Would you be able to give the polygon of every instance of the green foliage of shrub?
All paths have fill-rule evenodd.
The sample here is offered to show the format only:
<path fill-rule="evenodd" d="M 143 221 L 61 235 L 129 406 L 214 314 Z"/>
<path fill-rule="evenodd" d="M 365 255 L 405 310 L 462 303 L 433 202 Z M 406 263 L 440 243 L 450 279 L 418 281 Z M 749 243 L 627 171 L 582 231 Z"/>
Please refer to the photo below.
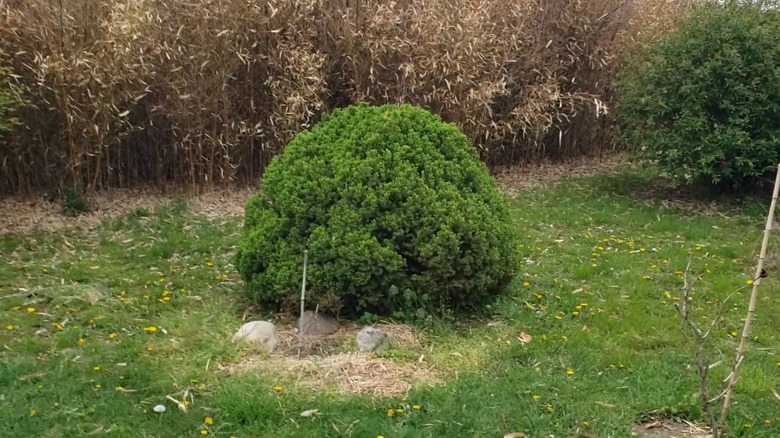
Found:
<path fill-rule="evenodd" d="M 718 185 L 733 187 L 748 184 L 775 167 L 780 159 L 780 15 L 776 4 L 749 2 L 730 2 L 725 4 L 706 3 L 695 7 L 676 29 L 630 59 L 618 80 L 620 140 L 626 147 L 636 149 L 640 156 L 658 163 L 662 169 L 680 181 L 691 182 L 702 180 Z"/>
<path fill-rule="evenodd" d="M 244 235 L 235 257 L 237 268 L 246 282 L 249 297 L 270 309 L 292 309 L 299 300 L 304 247 L 309 250 L 308 303 L 355 317 L 370 313 L 407 319 L 425 311 L 473 309 L 501 291 L 512 278 L 517 263 L 517 236 L 510 219 L 508 204 L 467 138 L 454 126 L 422 109 L 406 105 L 371 106 L 362 104 L 332 112 L 310 131 L 301 132 L 265 170 L 262 190 L 247 202 Z"/>

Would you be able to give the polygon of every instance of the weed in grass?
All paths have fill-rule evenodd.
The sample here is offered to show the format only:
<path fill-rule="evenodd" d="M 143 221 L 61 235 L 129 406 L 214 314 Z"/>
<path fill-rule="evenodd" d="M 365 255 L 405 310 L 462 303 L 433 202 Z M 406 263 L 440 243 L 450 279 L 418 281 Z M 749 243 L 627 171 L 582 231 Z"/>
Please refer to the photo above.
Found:
<path fill-rule="evenodd" d="M 85 199 L 83 187 L 81 184 L 73 184 L 75 185 L 60 187 L 60 202 L 61 200 L 63 214 L 70 216 L 78 216 L 89 212 L 91 208 L 88 201 Z"/>

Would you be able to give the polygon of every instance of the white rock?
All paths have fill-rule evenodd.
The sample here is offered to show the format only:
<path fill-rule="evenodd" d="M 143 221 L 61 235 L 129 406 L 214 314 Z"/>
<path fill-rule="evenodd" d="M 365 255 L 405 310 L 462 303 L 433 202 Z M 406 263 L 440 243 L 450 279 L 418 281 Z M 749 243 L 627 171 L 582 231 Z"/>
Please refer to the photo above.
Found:
<path fill-rule="evenodd" d="M 269 353 L 275 350 L 279 343 L 276 329 L 273 323 L 265 321 L 253 321 L 243 325 L 233 336 L 233 342 L 243 341 L 258 345 Z"/>
<path fill-rule="evenodd" d="M 357 335 L 357 347 L 360 352 L 372 352 L 378 354 L 383 353 L 389 346 L 389 336 L 379 329 L 372 327 L 363 327 Z"/>
<path fill-rule="evenodd" d="M 157 413 L 163 413 L 166 411 L 166 407 L 164 405 L 160 404 L 159 404 L 155 406 L 154 405 L 153 411 Z"/>

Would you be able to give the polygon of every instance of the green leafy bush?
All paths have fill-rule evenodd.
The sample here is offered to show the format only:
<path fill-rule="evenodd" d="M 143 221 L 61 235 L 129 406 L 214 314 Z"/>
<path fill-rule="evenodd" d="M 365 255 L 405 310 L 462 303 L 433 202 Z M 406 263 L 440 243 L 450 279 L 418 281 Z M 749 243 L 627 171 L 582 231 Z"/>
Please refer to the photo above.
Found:
<path fill-rule="evenodd" d="M 748 184 L 775 167 L 780 159 L 780 15 L 777 8 L 765 2 L 729 2 L 725 4 L 706 3 L 696 6 L 678 28 L 644 50 L 632 56 L 618 79 L 620 139 L 624 146 L 637 150 L 641 156 L 659 164 L 661 168 L 679 181 L 692 182 L 700 180 L 731 187 Z"/>
<path fill-rule="evenodd" d="M 249 297 L 270 309 L 293 309 L 299 299 L 304 248 L 309 249 L 308 303 L 319 305 L 322 310 L 338 311 L 355 317 L 370 313 L 401 318 L 414 317 L 419 310 L 430 311 L 473 309 L 501 291 L 511 279 L 517 265 L 517 242 L 507 203 L 467 138 L 454 126 L 423 110 L 412 106 L 370 106 L 362 104 L 332 112 L 310 131 L 301 132 L 265 170 L 262 190 L 247 202 L 244 235 L 236 252 L 236 266 L 246 283 Z"/>

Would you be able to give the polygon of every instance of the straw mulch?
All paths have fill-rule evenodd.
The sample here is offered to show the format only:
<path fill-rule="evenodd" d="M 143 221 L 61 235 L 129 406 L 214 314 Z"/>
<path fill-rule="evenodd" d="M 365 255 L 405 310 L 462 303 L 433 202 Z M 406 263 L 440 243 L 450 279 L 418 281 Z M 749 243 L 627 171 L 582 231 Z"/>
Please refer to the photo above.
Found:
<path fill-rule="evenodd" d="M 303 356 L 298 360 L 297 355 L 298 338 L 296 330 L 292 326 L 279 329 L 280 346 L 274 354 L 260 356 L 254 355 L 239 363 L 221 367 L 230 374 L 241 374 L 255 372 L 278 376 L 285 381 L 294 380 L 294 389 L 301 388 L 320 390 L 334 390 L 339 393 L 348 394 L 387 396 L 405 395 L 413 387 L 423 385 L 434 385 L 442 382 L 442 373 L 424 362 L 404 363 L 353 351 L 343 351 L 354 347 L 349 344 L 359 329 L 356 325 L 343 328 L 333 335 L 313 337 L 307 337 Z M 419 337 L 411 327 L 399 324 L 379 324 L 375 326 L 389 334 L 393 346 L 401 346 L 417 350 L 422 349 Z"/>

